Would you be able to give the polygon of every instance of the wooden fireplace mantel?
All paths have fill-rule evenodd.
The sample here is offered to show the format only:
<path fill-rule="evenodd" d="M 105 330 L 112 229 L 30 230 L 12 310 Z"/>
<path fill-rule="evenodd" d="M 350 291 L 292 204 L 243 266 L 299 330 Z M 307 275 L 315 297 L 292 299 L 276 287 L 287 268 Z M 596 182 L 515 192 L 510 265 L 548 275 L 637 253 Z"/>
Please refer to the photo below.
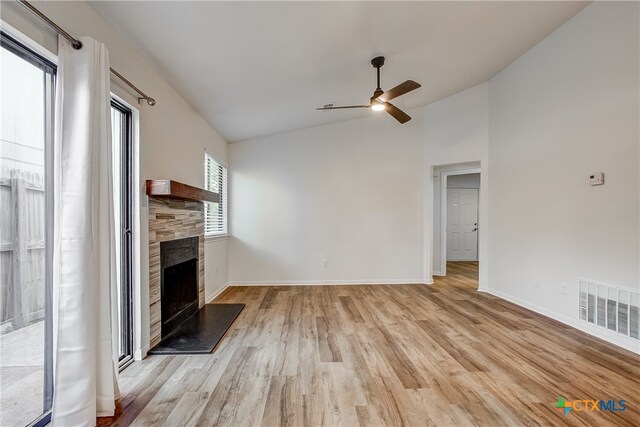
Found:
<path fill-rule="evenodd" d="M 171 180 L 146 180 L 146 193 L 148 196 L 179 199 L 181 200 L 205 202 L 219 202 L 219 195 L 220 194 Z"/>

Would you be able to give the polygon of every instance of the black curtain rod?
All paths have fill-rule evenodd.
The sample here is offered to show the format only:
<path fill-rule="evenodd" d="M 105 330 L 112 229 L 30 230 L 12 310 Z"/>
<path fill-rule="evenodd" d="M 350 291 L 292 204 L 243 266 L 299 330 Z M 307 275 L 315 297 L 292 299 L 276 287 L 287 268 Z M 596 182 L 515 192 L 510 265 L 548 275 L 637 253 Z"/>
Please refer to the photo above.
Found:
<path fill-rule="evenodd" d="M 69 41 L 74 49 L 78 50 L 82 48 L 82 43 L 80 40 L 76 39 L 50 19 L 27 1 L 25 0 L 18 0 L 21 4 L 55 30 L 56 32 Z M 137 92 L 140 96 L 138 99 L 139 102 L 144 99 L 150 107 L 156 105 L 156 100 L 143 92 L 127 79 L 118 72 L 112 68 L 110 68 L 111 73 L 113 74 Z"/>

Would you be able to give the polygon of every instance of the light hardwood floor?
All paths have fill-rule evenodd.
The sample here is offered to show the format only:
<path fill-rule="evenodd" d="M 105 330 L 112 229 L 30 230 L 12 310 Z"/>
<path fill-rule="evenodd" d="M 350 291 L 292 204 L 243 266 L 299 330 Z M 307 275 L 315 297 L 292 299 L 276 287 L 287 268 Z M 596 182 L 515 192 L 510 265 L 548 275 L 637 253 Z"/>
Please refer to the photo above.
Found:
<path fill-rule="evenodd" d="M 415 285 L 361 286 L 232 287 L 215 302 L 242 302 L 246 307 L 212 356 L 150 356 L 126 369 L 121 376 L 122 397 L 117 418 L 100 420 L 100 425 L 227 425 L 231 426 L 410 425 L 480 426 L 553 425 L 640 425 L 639 357 L 549 319 L 489 295 L 476 292 L 477 263 L 449 263 L 447 278 L 438 279 L 433 286 Z M 554 405 L 560 395 L 568 399 L 623 399 L 627 401 L 626 412 L 571 412 L 565 417 Z"/>

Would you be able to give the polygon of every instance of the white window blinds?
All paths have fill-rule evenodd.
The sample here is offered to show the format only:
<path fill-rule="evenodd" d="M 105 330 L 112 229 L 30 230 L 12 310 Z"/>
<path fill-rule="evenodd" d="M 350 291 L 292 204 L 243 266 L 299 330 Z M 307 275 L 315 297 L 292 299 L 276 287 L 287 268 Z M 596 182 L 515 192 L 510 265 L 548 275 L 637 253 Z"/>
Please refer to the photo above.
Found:
<path fill-rule="evenodd" d="M 227 167 L 219 163 L 205 152 L 204 164 L 205 174 L 205 189 L 220 194 L 220 203 L 205 202 L 205 236 L 227 235 Z"/>

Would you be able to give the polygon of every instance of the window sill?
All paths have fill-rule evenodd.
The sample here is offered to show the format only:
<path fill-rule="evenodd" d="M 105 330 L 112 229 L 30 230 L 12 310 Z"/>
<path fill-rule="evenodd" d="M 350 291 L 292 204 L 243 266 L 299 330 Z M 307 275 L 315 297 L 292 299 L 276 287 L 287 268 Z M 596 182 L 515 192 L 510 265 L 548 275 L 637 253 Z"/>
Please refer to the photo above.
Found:
<path fill-rule="evenodd" d="M 231 235 L 227 234 L 216 234 L 218 235 L 213 235 L 205 236 L 205 242 L 212 241 L 214 241 L 226 239 Z"/>

